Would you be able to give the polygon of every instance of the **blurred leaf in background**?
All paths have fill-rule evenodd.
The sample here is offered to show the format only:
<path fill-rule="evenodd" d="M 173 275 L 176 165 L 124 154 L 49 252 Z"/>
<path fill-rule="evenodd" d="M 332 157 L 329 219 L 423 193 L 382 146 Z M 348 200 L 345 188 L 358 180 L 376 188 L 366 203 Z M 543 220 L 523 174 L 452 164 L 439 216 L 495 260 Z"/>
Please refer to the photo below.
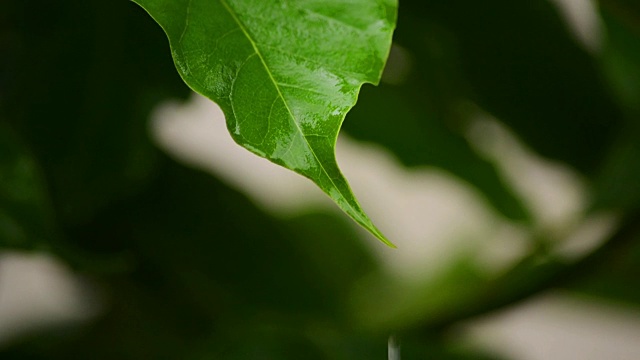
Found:
<path fill-rule="evenodd" d="M 31 155 L 19 141 L 19 137 L 4 123 L 0 123 L 0 202 L 4 205 L 0 209 L 0 246 L 7 247 L 23 248 L 27 249 L 45 245 L 52 237 L 55 232 L 48 197 L 40 170 Z"/>
<path fill-rule="evenodd" d="M 0 246 L 4 249 L 47 251 L 99 289 L 104 310 L 90 322 L 44 329 L 0 345 L 1 359 L 253 359 L 383 359 L 390 332 L 399 334 L 404 359 L 433 357 L 445 359 L 503 358 L 468 345 L 451 330 L 461 323 L 548 290 L 561 288 L 622 302 L 631 307 L 640 305 L 637 282 L 640 271 L 639 244 L 640 170 L 640 104 L 640 13 L 634 1 L 602 0 L 599 9 L 604 28 L 600 49 L 588 50 L 576 42 L 556 7 L 546 0 L 525 2 L 458 0 L 450 3 L 409 1 L 401 3 L 394 48 L 381 87 L 366 86 L 344 125 L 347 132 L 358 139 L 382 144 L 406 166 L 439 168 L 467 182 L 495 209 L 501 220 L 525 233 L 525 254 L 497 272 L 488 272 L 479 265 L 475 248 L 461 249 L 438 274 L 415 274 L 426 279 L 410 286 L 393 276 L 345 217 L 313 209 L 283 218 L 266 212 L 210 174 L 182 165 L 158 148 L 148 134 L 151 111 L 165 99 L 185 99 L 189 93 L 176 72 L 164 33 L 141 8 L 130 2 L 73 0 L 57 3 L 29 0 L 0 3 Z M 467 132 L 481 111 L 491 115 L 540 156 L 575 169 L 588 185 L 588 208 L 582 210 L 585 221 L 602 211 L 615 211 L 620 221 L 602 242 L 575 258 L 557 251 L 563 243 L 533 221 L 531 207 L 503 175 L 497 162 L 476 152 Z"/>
<path fill-rule="evenodd" d="M 594 206 L 615 208 L 630 212 L 636 211 L 640 206 L 640 7 L 637 2 L 631 1 L 606 0 L 601 2 L 601 11 L 606 36 L 599 58 L 604 73 L 607 77 L 608 85 L 624 115 L 624 122 L 615 142 L 607 153 L 605 163 L 596 178 L 594 189 Z M 628 305 L 638 306 L 640 302 L 640 288 L 635 284 L 640 276 L 640 236 L 636 235 L 634 241 L 616 251 L 607 261 L 600 262 L 593 276 L 587 277 L 578 282 L 575 287 L 590 294 L 623 302 Z"/>

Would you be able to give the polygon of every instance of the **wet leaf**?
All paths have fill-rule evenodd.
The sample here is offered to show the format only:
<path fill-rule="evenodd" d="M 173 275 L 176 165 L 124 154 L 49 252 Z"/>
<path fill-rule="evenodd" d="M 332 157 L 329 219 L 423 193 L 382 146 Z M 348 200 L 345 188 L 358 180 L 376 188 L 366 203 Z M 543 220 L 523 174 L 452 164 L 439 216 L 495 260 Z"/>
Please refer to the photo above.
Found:
<path fill-rule="evenodd" d="M 314 0 L 290 2 L 286 1 L 211 0 L 135 0 L 158 22 L 168 35 L 175 63 L 181 76 L 191 88 L 216 102 L 225 113 L 228 129 L 236 142 L 251 151 L 312 180 L 357 222 L 388 245 L 392 245 L 373 224 L 357 201 L 336 162 L 334 150 L 337 136 L 344 117 L 356 102 L 359 89 L 363 83 L 377 83 L 387 58 L 396 17 L 396 4 L 395 0 L 324 1 Z"/>

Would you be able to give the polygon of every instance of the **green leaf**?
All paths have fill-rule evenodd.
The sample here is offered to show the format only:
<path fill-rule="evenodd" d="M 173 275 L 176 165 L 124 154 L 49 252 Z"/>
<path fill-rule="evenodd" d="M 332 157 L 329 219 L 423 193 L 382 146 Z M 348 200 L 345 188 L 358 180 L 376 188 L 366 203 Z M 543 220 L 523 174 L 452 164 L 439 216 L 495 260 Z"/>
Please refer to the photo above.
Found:
<path fill-rule="evenodd" d="M 337 136 L 345 115 L 355 104 L 360 87 L 365 82 L 377 84 L 387 58 L 396 17 L 396 0 L 325 1 L 315 0 L 298 1 L 198 0 L 135 0 L 159 23 L 168 36 L 176 66 L 183 79 L 191 88 L 216 102 L 225 113 L 228 129 L 236 142 L 251 151 L 312 180 L 350 216 L 387 245 L 393 246 L 375 226 L 361 208 L 336 162 L 334 150 Z"/>

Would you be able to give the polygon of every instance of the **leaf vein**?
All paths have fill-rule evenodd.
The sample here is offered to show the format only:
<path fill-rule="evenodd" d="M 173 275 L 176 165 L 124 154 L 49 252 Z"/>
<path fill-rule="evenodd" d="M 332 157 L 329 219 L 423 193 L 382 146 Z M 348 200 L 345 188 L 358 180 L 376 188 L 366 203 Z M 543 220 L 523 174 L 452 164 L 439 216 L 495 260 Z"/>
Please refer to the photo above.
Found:
<path fill-rule="evenodd" d="M 233 98 L 233 92 L 235 87 L 236 81 L 238 77 L 240 72 L 245 65 L 253 56 L 257 55 L 258 54 L 254 52 L 247 57 L 238 68 L 231 84 L 229 95 L 229 99 L 234 118 L 235 120 L 236 118 L 236 133 L 238 128 L 244 121 L 244 120 L 241 121 L 238 117 L 235 108 Z"/>
<path fill-rule="evenodd" d="M 242 29 L 239 27 L 237 28 L 235 28 L 219 36 L 215 39 L 216 47 L 219 42 L 219 41 L 233 33 L 238 31 Z"/>
<path fill-rule="evenodd" d="M 192 0 L 189 0 L 186 11 L 185 18 L 185 24 L 182 32 L 179 39 L 179 44 L 182 44 L 182 41 L 185 34 L 189 25 L 189 20 L 191 9 L 192 4 Z"/>
<path fill-rule="evenodd" d="M 353 25 L 345 22 L 344 21 L 330 16 L 325 14 L 320 13 L 316 11 L 309 9 L 301 9 L 305 12 L 311 15 L 325 19 L 335 24 L 336 24 L 353 29 L 360 33 L 364 33 L 366 31 Z"/>
<path fill-rule="evenodd" d="M 240 27 L 256 53 L 260 59 L 275 88 L 285 107 L 289 113 L 291 120 L 301 135 L 314 158 L 326 176 L 345 202 L 348 207 L 352 210 L 352 216 L 357 216 L 362 222 L 366 223 L 366 221 L 352 205 L 347 199 L 347 197 L 343 194 L 341 189 L 337 186 L 333 178 L 329 174 L 306 138 L 304 133 L 297 122 L 280 89 L 258 48 L 256 43 L 250 35 L 244 25 L 240 20 L 234 10 L 228 5 L 226 0 L 220 0 L 221 4 L 225 7 L 234 20 Z"/>
<path fill-rule="evenodd" d="M 328 67 L 324 64 L 316 60 L 300 55 L 279 47 L 266 44 L 260 44 L 260 46 L 266 48 L 271 49 L 290 56 L 294 58 L 303 60 L 309 63 L 323 68 L 332 73 L 346 78 L 348 77 L 354 80 L 358 79 L 355 73 L 354 73 L 340 69 L 335 69 Z"/>
<path fill-rule="evenodd" d="M 279 85 L 283 87 L 293 88 L 305 91 L 314 93 L 319 95 L 328 96 L 330 96 L 328 94 L 309 88 L 307 88 L 291 84 L 280 82 L 278 82 Z"/>

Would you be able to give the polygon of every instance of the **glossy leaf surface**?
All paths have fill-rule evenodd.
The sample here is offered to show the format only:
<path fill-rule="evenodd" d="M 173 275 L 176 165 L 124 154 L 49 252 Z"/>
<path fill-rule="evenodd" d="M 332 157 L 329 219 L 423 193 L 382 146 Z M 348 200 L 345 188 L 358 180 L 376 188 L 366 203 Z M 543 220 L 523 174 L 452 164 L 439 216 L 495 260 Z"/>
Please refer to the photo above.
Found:
<path fill-rule="evenodd" d="M 396 17 L 396 5 L 394 0 L 326 1 L 288 1 L 206 0 L 135 0 L 158 22 L 168 35 L 175 63 L 185 82 L 196 91 L 210 98 L 220 106 L 225 114 L 229 131 L 236 142 L 251 151 L 311 179 L 349 215 L 386 244 L 391 245 L 362 210 L 337 164 L 334 150 L 337 136 L 345 115 L 355 104 L 362 83 L 377 83 L 387 58 Z"/>

